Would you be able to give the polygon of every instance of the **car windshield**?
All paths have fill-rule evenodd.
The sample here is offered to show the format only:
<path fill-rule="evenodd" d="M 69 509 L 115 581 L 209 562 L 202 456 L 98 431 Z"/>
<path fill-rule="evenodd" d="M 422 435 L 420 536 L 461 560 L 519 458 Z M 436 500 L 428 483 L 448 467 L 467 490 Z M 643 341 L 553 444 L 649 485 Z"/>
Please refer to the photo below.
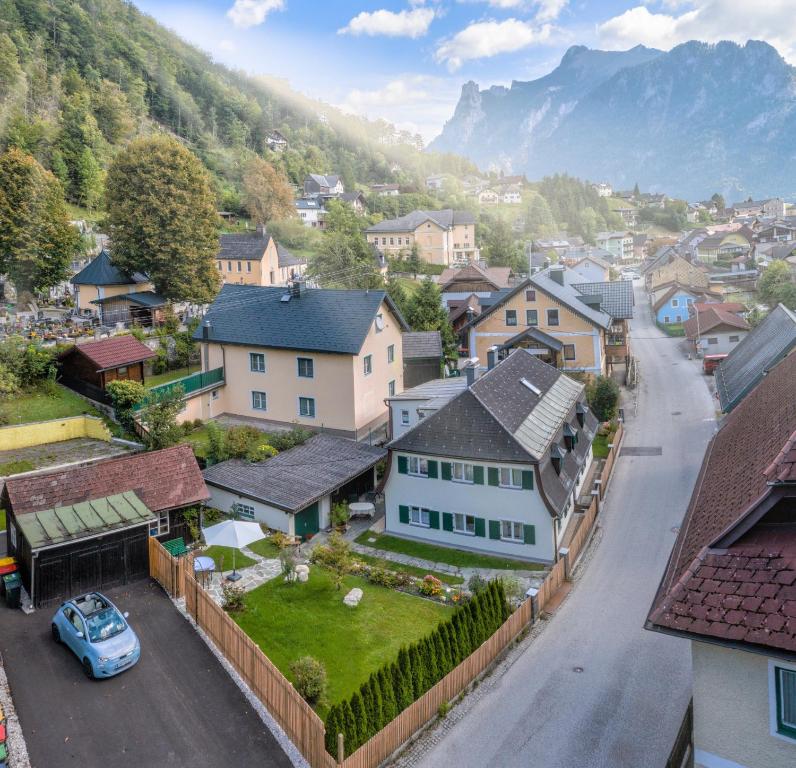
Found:
<path fill-rule="evenodd" d="M 90 642 L 94 643 L 104 641 L 122 632 L 126 629 L 126 624 L 122 616 L 113 608 L 108 608 L 92 615 L 86 618 L 86 621 Z"/>

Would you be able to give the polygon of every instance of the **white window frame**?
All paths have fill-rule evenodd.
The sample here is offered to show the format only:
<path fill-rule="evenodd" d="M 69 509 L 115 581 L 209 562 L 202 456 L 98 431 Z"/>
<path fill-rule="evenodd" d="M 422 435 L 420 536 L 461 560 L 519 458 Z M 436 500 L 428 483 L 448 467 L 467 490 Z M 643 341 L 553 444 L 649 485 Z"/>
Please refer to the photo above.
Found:
<path fill-rule="evenodd" d="M 263 353 L 250 352 L 249 355 L 250 371 L 257 373 L 266 373 L 266 367 L 265 354 Z M 255 360 L 262 360 L 262 368 L 258 367 L 255 367 Z"/>
<path fill-rule="evenodd" d="M 150 522 L 149 535 L 155 537 L 167 534 L 170 532 L 169 511 L 162 511 L 158 513 L 157 517 Z"/>
<path fill-rule="evenodd" d="M 394 351 L 394 344 L 390 344 L 387 348 L 387 363 L 389 364 L 393 363 L 395 358 Z"/>
<path fill-rule="evenodd" d="M 395 396 L 396 388 L 396 384 L 395 380 L 390 380 L 388 383 L 388 397 L 393 397 Z"/>
<path fill-rule="evenodd" d="M 250 504 L 242 502 L 235 502 L 235 513 L 240 517 L 246 520 L 253 521 L 255 520 L 255 507 Z"/>
<path fill-rule="evenodd" d="M 513 489 L 522 489 L 522 470 L 508 467 L 499 467 L 499 487 Z M 504 473 L 508 473 L 508 482 L 504 481 Z M 519 478 L 519 482 L 515 483 L 515 473 Z"/>
<path fill-rule="evenodd" d="M 381 333 L 384 328 L 383 313 L 377 313 L 376 317 L 375 326 L 375 333 Z M 400 246 L 400 241 L 399 244 Z"/>
<path fill-rule="evenodd" d="M 314 359 L 306 357 L 299 356 L 296 358 L 297 362 L 297 377 L 302 378 L 310 379 L 314 379 Z M 301 364 L 303 361 L 309 363 L 309 367 L 310 375 L 306 375 L 301 373 Z"/>
<path fill-rule="evenodd" d="M 500 520 L 501 530 L 500 540 L 515 543 L 524 543 L 524 530 L 523 523 L 517 521 L 507 520 Z M 506 535 L 504 526 L 510 526 L 510 531 L 509 535 Z M 516 534 L 517 528 L 519 528 L 519 535 Z"/>
<path fill-rule="evenodd" d="M 453 513 L 453 532 L 463 535 L 471 536 L 475 536 L 475 516 L 464 513 Z M 471 530 L 468 524 L 468 517 L 471 522 Z"/>
<path fill-rule="evenodd" d="M 415 506 L 409 506 L 409 524 L 415 526 L 429 528 L 430 526 L 430 513 L 428 509 Z"/>
<path fill-rule="evenodd" d="M 410 419 L 409 410 L 403 409 L 401 411 L 401 425 L 409 425 Z"/>
<path fill-rule="evenodd" d="M 425 458 L 417 456 L 408 456 L 407 471 L 409 475 L 420 477 L 428 477 L 428 462 Z"/>
<path fill-rule="evenodd" d="M 796 738 L 787 734 L 781 733 L 778 729 L 778 703 L 776 693 L 776 672 L 777 668 L 796 673 L 796 664 L 780 660 L 768 659 L 769 695 L 770 723 L 770 734 L 774 737 L 792 745 L 796 742 Z"/>
<path fill-rule="evenodd" d="M 473 484 L 473 465 L 463 462 L 451 462 L 451 477 L 452 481 L 467 484 Z"/>
<path fill-rule="evenodd" d="M 372 374 L 373 370 L 372 363 L 372 356 L 373 355 L 369 354 L 364 356 L 363 361 L 363 366 L 364 376 L 368 376 Z"/>
<path fill-rule="evenodd" d="M 298 415 L 304 418 L 315 418 L 317 411 L 316 407 L 315 398 L 306 396 L 298 396 Z M 306 401 L 312 404 L 312 414 L 302 412 L 302 400 Z"/>
<path fill-rule="evenodd" d="M 251 391 L 251 400 L 252 410 L 263 411 L 267 411 L 267 394 L 262 391 Z M 257 401 L 261 402 L 261 406 L 256 404 Z"/>

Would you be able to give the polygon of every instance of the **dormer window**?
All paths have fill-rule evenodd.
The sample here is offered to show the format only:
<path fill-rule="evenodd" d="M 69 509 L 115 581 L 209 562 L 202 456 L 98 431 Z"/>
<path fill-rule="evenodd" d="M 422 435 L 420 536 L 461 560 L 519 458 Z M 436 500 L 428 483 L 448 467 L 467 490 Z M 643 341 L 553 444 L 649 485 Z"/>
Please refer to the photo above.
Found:
<path fill-rule="evenodd" d="M 554 469 L 557 475 L 560 475 L 562 467 L 563 457 L 564 455 L 561 450 L 558 444 L 554 444 L 551 448 L 551 462 Z"/>
<path fill-rule="evenodd" d="M 567 451 L 572 452 L 577 444 L 578 438 L 577 433 L 569 423 L 565 423 L 563 428 L 564 442 Z"/>
<path fill-rule="evenodd" d="M 585 416 L 588 411 L 588 406 L 580 402 L 576 406 L 576 415 L 577 421 L 580 427 L 583 428 L 585 424 Z"/>

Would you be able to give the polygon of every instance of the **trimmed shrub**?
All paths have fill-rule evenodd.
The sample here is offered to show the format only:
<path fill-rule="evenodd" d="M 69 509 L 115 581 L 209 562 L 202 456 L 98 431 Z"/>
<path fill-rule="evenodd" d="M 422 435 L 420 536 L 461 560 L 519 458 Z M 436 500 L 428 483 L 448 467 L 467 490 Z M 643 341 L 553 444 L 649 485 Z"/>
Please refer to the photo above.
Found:
<path fill-rule="evenodd" d="M 325 667 L 321 662 L 310 656 L 304 656 L 292 663 L 290 668 L 295 680 L 294 685 L 299 694 L 310 704 L 314 704 L 320 701 L 325 697 L 327 686 L 327 676 Z"/>
<path fill-rule="evenodd" d="M 391 721 L 398 713 L 396 704 L 395 691 L 393 680 L 392 668 L 382 667 L 378 673 L 378 684 L 381 696 L 382 718 L 382 727 Z"/>
<path fill-rule="evenodd" d="M 350 708 L 353 716 L 354 728 L 351 729 L 351 741 L 347 738 L 346 751 L 354 752 L 366 740 L 367 734 L 367 728 L 365 710 L 360 693 L 355 691 L 352 695 L 350 701 Z"/>
<path fill-rule="evenodd" d="M 336 704 L 330 708 L 325 721 L 325 726 L 326 730 L 325 737 L 325 746 L 328 753 L 337 757 L 337 749 L 338 733 L 343 733 L 341 719 L 341 707 Z"/>

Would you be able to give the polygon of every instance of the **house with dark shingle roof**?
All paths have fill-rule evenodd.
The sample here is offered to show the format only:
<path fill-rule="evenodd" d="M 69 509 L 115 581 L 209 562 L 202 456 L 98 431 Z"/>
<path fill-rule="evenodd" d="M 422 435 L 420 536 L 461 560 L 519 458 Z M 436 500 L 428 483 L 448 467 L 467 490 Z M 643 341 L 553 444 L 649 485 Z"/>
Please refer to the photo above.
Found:
<path fill-rule="evenodd" d="M 705 304 L 699 303 L 689 318 L 683 325 L 686 336 L 692 344 L 695 351 L 704 355 L 727 354 L 733 350 L 747 334 L 749 330 L 749 324 L 736 312 L 723 308 L 723 304 Z"/>
<path fill-rule="evenodd" d="M 387 418 L 386 398 L 403 389 L 403 334 L 409 328 L 385 290 L 338 290 L 307 288 L 299 281 L 286 288 L 225 284 L 204 317 L 193 338 L 202 344 L 203 371 L 224 370 L 224 383 L 213 391 L 200 393 L 202 419 L 227 414 L 277 428 L 297 425 L 360 440 L 385 425 Z"/>
<path fill-rule="evenodd" d="M 734 409 L 761 380 L 773 368 L 782 360 L 791 354 L 796 346 L 796 314 L 780 303 L 763 321 L 748 333 L 744 338 L 720 364 L 715 373 L 716 388 L 722 412 L 728 413 Z"/>
<path fill-rule="evenodd" d="M 183 514 L 186 509 L 201 505 L 209 496 L 191 446 L 184 444 L 161 450 L 132 454 L 44 473 L 12 477 L 7 480 L 0 496 L 0 506 L 8 512 L 8 552 L 18 559 L 24 586 L 37 607 L 62 600 L 75 594 L 110 587 L 148 577 L 148 537 L 166 540 L 181 536 L 187 542 L 192 540 L 191 529 Z"/>
<path fill-rule="evenodd" d="M 76 311 L 82 315 L 98 315 L 102 300 L 121 295 L 130 295 L 141 292 L 154 292 L 154 286 L 147 275 L 138 272 L 129 274 L 114 266 L 110 253 L 104 249 L 69 281 L 73 286 Z"/>
<path fill-rule="evenodd" d="M 727 417 L 709 445 L 687 511 L 646 622 L 647 629 L 690 640 L 693 681 L 693 744 L 696 764 L 707 766 L 747 766 L 751 768 L 785 768 L 793 765 L 796 754 L 796 355 L 791 355 L 774 367 Z"/>
<path fill-rule="evenodd" d="M 448 399 L 388 444 L 390 454 L 385 492 L 386 530 L 392 534 L 458 548 L 498 553 L 508 557 L 551 563 L 556 560 L 576 517 L 577 503 L 588 476 L 597 421 L 586 404 L 585 387 L 523 349 L 517 349 L 456 394 L 451 391 L 437 392 Z M 402 403 L 396 400 L 392 405 L 400 411 Z"/>
<path fill-rule="evenodd" d="M 347 503 L 375 489 L 375 466 L 387 456 L 385 449 L 326 434 L 317 434 L 302 444 L 261 462 L 233 459 L 210 466 L 203 473 L 211 498 L 210 505 L 223 511 L 234 510 L 241 519 L 259 522 L 293 536 L 306 538 L 330 526 L 330 511 L 336 503 Z"/>
<path fill-rule="evenodd" d="M 443 359 L 443 349 L 440 331 L 418 331 L 404 333 L 402 339 L 404 374 L 404 387 L 409 388 L 435 379 L 440 376 Z"/>
<path fill-rule="evenodd" d="M 223 283 L 231 283 L 262 286 L 286 285 L 292 280 L 302 276 L 306 268 L 306 261 L 293 256 L 288 249 L 278 243 L 266 230 L 264 226 L 258 225 L 256 231 L 241 233 L 223 233 L 220 237 L 220 249 L 215 261 Z"/>

